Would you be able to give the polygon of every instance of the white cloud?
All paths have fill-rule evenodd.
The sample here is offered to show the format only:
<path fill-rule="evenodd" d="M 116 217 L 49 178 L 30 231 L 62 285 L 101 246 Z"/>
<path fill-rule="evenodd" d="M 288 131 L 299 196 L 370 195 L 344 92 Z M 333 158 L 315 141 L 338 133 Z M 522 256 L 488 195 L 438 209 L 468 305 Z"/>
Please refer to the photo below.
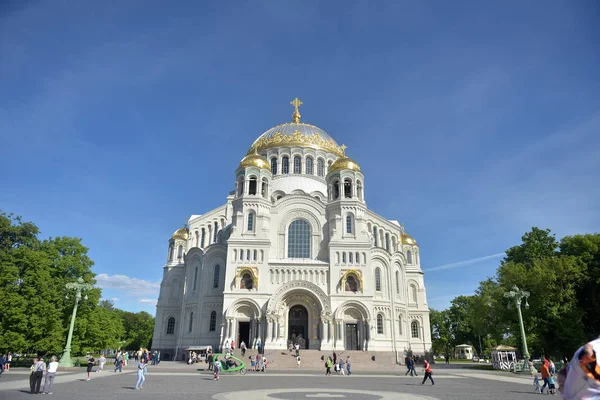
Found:
<path fill-rule="evenodd" d="M 115 303 L 120 299 L 118 298 L 114 297 L 110 299 L 113 303 Z"/>
<path fill-rule="evenodd" d="M 157 299 L 149 299 L 143 298 L 145 299 L 140 299 L 139 302 L 142 303 L 156 304 L 157 303 Z"/>
<path fill-rule="evenodd" d="M 425 272 L 432 271 L 445 270 L 473 264 L 490 259 L 497 258 L 501 257 L 505 255 L 505 253 L 498 253 L 489 255 L 472 259 L 451 263 L 438 266 L 422 270 Z"/>
<path fill-rule="evenodd" d="M 125 275 L 110 275 L 103 273 L 96 276 L 97 285 L 103 289 L 107 289 L 118 290 L 126 296 L 154 296 L 158 298 L 160 287 L 160 281 L 154 282 L 137 278 L 129 277 Z"/>

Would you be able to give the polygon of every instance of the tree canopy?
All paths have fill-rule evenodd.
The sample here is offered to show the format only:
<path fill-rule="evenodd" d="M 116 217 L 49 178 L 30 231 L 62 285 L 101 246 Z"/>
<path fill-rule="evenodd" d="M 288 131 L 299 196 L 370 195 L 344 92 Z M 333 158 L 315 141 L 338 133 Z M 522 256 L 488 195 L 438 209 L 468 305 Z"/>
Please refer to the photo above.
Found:
<path fill-rule="evenodd" d="M 37 226 L 11 214 L 0 212 L 0 351 L 33 352 L 59 354 L 64 348 L 74 302 L 74 293 L 70 293 L 64 286 L 80 277 L 87 283 L 94 284 L 93 262 L 87 255 L 88 250 L 78 238 L 60 237 L 40 240 Z M 85 293 L 89 298 L 79 303 L 72 343 L 72 352 L 76 354 L 90 351 L 95 352 L 110 348 L 120 348 L 123 343 L 148 345 L 151 340 L 152 331 L 148 331 L 148 326 L 153 324 L 153 317 L 147 313 L 130 313 L 117 309 L 108 301 L 101 301 L 101 289 L 95 288 Z M 128 325 L 127 321 L 132 318 L 137 322 L 133 325 Z"/>
<path fill-rule="evenodd" d="M 534 227 L 522 237 L 522 244 L 509 248 L 494 277 L 481 282 L 473 296 L 460 296 L 454 299 L 447 310 L 432 312 L 431 322 L 434 351 L 439 352 L 441 347 L 452 347 L 465 343 L 473 345 L 481 356 L 489 348 L 501 343 L 521 347 L 520 330 L 516 311 L 508 308 L 509 302 L 503 295 L 515 285 L 530 293 L 528 310 L 522 309 L 528 346 L 531 354 L 565 357 L 570 355 L 585 341 L 598 336 L 600 327 L 600 241 L 600 234 L 591 234 L 568 236 L 558 242 L 550 230 L 544 230 Z"/>

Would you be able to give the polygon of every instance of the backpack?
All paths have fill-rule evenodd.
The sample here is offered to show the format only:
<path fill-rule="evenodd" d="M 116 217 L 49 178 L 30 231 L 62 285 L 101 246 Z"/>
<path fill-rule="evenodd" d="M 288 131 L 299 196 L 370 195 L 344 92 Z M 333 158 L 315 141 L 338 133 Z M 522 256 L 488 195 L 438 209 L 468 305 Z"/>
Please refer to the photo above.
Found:
<path fill-rule="evenodd" d="M 326 361 L 325 363 L 325 367 L 328 367 L 328 363 Z"/>

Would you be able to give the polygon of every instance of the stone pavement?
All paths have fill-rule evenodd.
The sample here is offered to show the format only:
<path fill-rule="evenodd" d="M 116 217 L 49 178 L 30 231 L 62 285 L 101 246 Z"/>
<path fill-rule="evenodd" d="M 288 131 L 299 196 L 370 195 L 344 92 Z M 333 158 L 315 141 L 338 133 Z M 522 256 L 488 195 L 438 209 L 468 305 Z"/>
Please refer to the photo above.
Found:
<path fill-rule="evenodd" d="M 163 400 L 168 399 L 260 400 L 275 399 L 286 400 L 332 398 L 347 400 L 394 400 L 417 399 L 428 400 L 497 399 L 508 400 L 534 397 L 531 379 L 504 373 L 465 370 L 461 368 L 434 370 L 435 387 L 428 382 L 424 387 L 419 385 L 423 376 L 420 370 L 418 378 L 384 372 L 365 372 L 355 373 L 351 376 L 324 376 L 324 371 L 307 370 L 269 371 L 262 373 L 249 371 L 247 375 L 222 373 L 220 381 L 213 381 L 211 373 L 183 364 L 162 364 L 158 367 L 150 366 L 144 391 L 135 391 L 136 371 L 131 365 L 120 374 L 107 371 L 93 374 L 91 381 L 87 382 L 85 370 L 77 371 L 59 371 L 55 380 L 54 393 L 50 398 L 70 400 L 139 398 Z M 0 379 L 0 399 L 29 399 L 28 371 L 15 369 Z"/>

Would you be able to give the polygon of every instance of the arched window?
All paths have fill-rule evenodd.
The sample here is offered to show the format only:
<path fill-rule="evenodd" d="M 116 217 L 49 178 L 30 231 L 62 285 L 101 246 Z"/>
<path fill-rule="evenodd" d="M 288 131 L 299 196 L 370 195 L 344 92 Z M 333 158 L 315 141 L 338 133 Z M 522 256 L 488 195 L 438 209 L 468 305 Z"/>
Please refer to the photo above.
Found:
<path fill-rule="evenodd" d="M 244 273 L 241 279 L 240 286 L 241 289 L 246 289 L 250 290 L 253 289 L 253 281 L 252 277 L 250 273 Z"/>
<path fill-rule="evenodd" d="M 193 323 L 194 313 L 192 312 L 191 311 L 190 316 L 189 323 L 188 332 L 192 332 Z"/>
<path fill-rule="evenodd" d="M 289 172 L 289 157 L 285 156 L 282 159 L 282 173 L 284 174 L 288 174 Z"/>
<path fill-rule="evenodd" d="M 248 214 L 248 218 L 247 229 L 249 231 L 253 231 L 254 229 L 254 212 L 253 214 L 252 212 Z"/>
<path fill-rule="evenodd" d="M 360 263 L 360 261 L 359 252 L 356 252 L 355 259 L 356 263 Z"/>
<path fill-rule="evenodd" d="M 313 175 L 313 160 L 311 157 L 307 157 L 306 160 L 306 164 L 305 166 L 306 172 L 304 173 L 308 174 Z"/>
<path fill-rule="evenodd" d="M 411 324 L 411 334 L 412 338 L 419 338 L 419 323 L 416 321 L 412 321 Z"/>
<path fill-rule="evenodd" d="M 277 173 L 277 158 L 275 157 L 274 156 L 271 160 L 271 171 L 272 175 L 276 175 Z"/>
<path fill-rule="evenodd" d="M 243 196 L 244 194 L 244 180 L 242 177 L 238 182 L 238 196 Z"/>
<path fill-rule="evenodd" d="M 377 247 L 378 247 L 378 240 L 377 227 L 373 227 L 374 246 Z"/>
<path fill-rule="evenodd" d="M 201 245 L 200 247 L 204 248 L 205 244 L 205 240 L 206 232 L 205 228 L 202 228 L 201 233 Z"/>
<path fill-rule="evenodd" d="M 254 250 L 253 253 L 253 261 L 257 261 L 257 250 Z"/>
<path fill-rule="evenodd" d="M 257 193 L 257 178 L 253 176 L 251 176 L 249 182 L 249 195 L 256 195 Z"/>
<path fill-rule="evenodd" d="M 172 261 L 173 257 L 174 248 L 173 245 L 170 245 L 169 248 L 168 261 Z"/>
<path fill-rule="evenodd" d="M 385 236 L 385 246 L 387 251 L 389 252 L 390 250 L 390 246 L 389 233 L 386 233 Z"/>
<path fill-rule="evenodd" d="M 375 271 L 375 290 L 377 291 L 381 291 L 381 272 L 380 268 L 376 268 Z"/>
<path fill-rule="evenodd" d="M 268 182 L 265 178 L 264 180 L 263 178 L 262 185 L 261 193 L 264 198 L 267 198 L 268 196 Z"/>
<path fill-rule="evenodd" d="M 347 215 L 346 220 L 346 233 L 350 234 L 353 232 L 352 225 L 352 217 L 351 215 Z"/>
<path fill-rule="evenodd" d="M 379 334 L 383 334 L 384 332 L 383 320 L 383 316 L 382 314 L 378 314 L 377 317 L 377 333 Z"/>
<path fill-rule="evenodd" d="M 216 222 L 214 222 L 213 242 L 215 243 L 217 242 L 218 230 L 218 223 Z"/>
<path fill-rule="evenodd" d="M 334 197 L 333 199 L 335 200 L 339 198 L 340 194 L 339 182 L 337 181 L 332 185 L 334 185 L 333 188 Z"/>
<path fill-rule="evenodd" d="M 166 335 L 167 334 L 174 334 L 175 324 L 175 318 L 173 317 L 171 317 L 168 319 Z"/>
<path fill-rule="evenodd" d="M 324 160 L 321 158 L 319 158 L 317 162 L 317 174 L 318 176 L 323 177 L 324 175 Z"/>
<path fill-rule="evenodd" d="M 352 184 L 351 180 L 347 179 L 345 180 L 344 181 L 344 197 L 347 198 L 352 198 Z"/>
<path fill-rule="evenodd" d="M 217 264 L 214 269 L 213 288 L 218 288 L 219 286 L 220 270 L 220 266 L 221 265 Z"/>
<path fill-rule="evenodd" d="M 350 251 L 348 255 L 349 259 L 349 263 L 352 264 L 353 262 L 353 253 L 351 252 Z"/>
<path fill-rule="evenodd" d="M 343 252 L 342 255 L 342 263 L 344 263 L 344 265 L 347 261 L 347 259 L 346 252 Z"/>
<path fill-rule="evenodd" d="M 195 292 L 197 285 L 197 279 L 198 271 L 198 267 L 196 267 L 195 270 L 194 274 L 193 289 Z"/>
<path fill-rule="evenodd" d="M 299 219 L 293 221 L 290 225 L 288 231 L 288 258 L 311 258 L 311 229 L 309 224 L 304 220 Z"/>
<path fill-rule="evenodd" d="M 210 318 L 209 331 L 212 331 L 211 332 L 216 330 L 216 311 L 212 311 L 210 315 Z"/>
<path fill-rule="evenodd" d="M 395 275 L 396 281 L 396 293 L 399 294 L 400 292 L 399 275 L 399 271 L 396 271 Z"/>
<path fill-rule="evenodd" d="M 344 290 L 350 292 L 357 292 L 358 290 L 358 283 L 356 277 L 352 274 L 351 274 L 347 276 Z"/>
<path fill-rule="evenodd" d="M 244 259 L 244 250 L 242 249 L 240 249 L 240 260 L 243 261 Z"/>
<path fill-rule="evenodd" d="M 412 264 L 412 254 L 410 250 L 408 250 L 407 253 L 407 262 L 408 264 Z"/>
<path fill-rule="evenodd" d="M 417 303 L 417 287 L 415 285 L 411 285 L 410 287 L 411 291 L 411 300 L 413 303 Z"/>
<path fill-rule="evenodd" d="M 300 174 L 301 172 L 301 159 L 299 156 L 295 156 L 293 160 L 293 170 L 294 174 Z"/>
<path fill-rule="evenodd" d="M 363 193 L 362 182 L 358 180 L 357 183 L 357 196 L 361 201 L 363 198 Z"/>
<path fill-rule="evenodd" d="M 250 249 L 247 249 L 246 252 L 246 260 L 251 260 Z"/>
<path fill-rule="evenodd" d="M 183 255 L 183 249 L 182 245 L 179 245 L 178 248 L 178 259 L 181 259 Z"/>

